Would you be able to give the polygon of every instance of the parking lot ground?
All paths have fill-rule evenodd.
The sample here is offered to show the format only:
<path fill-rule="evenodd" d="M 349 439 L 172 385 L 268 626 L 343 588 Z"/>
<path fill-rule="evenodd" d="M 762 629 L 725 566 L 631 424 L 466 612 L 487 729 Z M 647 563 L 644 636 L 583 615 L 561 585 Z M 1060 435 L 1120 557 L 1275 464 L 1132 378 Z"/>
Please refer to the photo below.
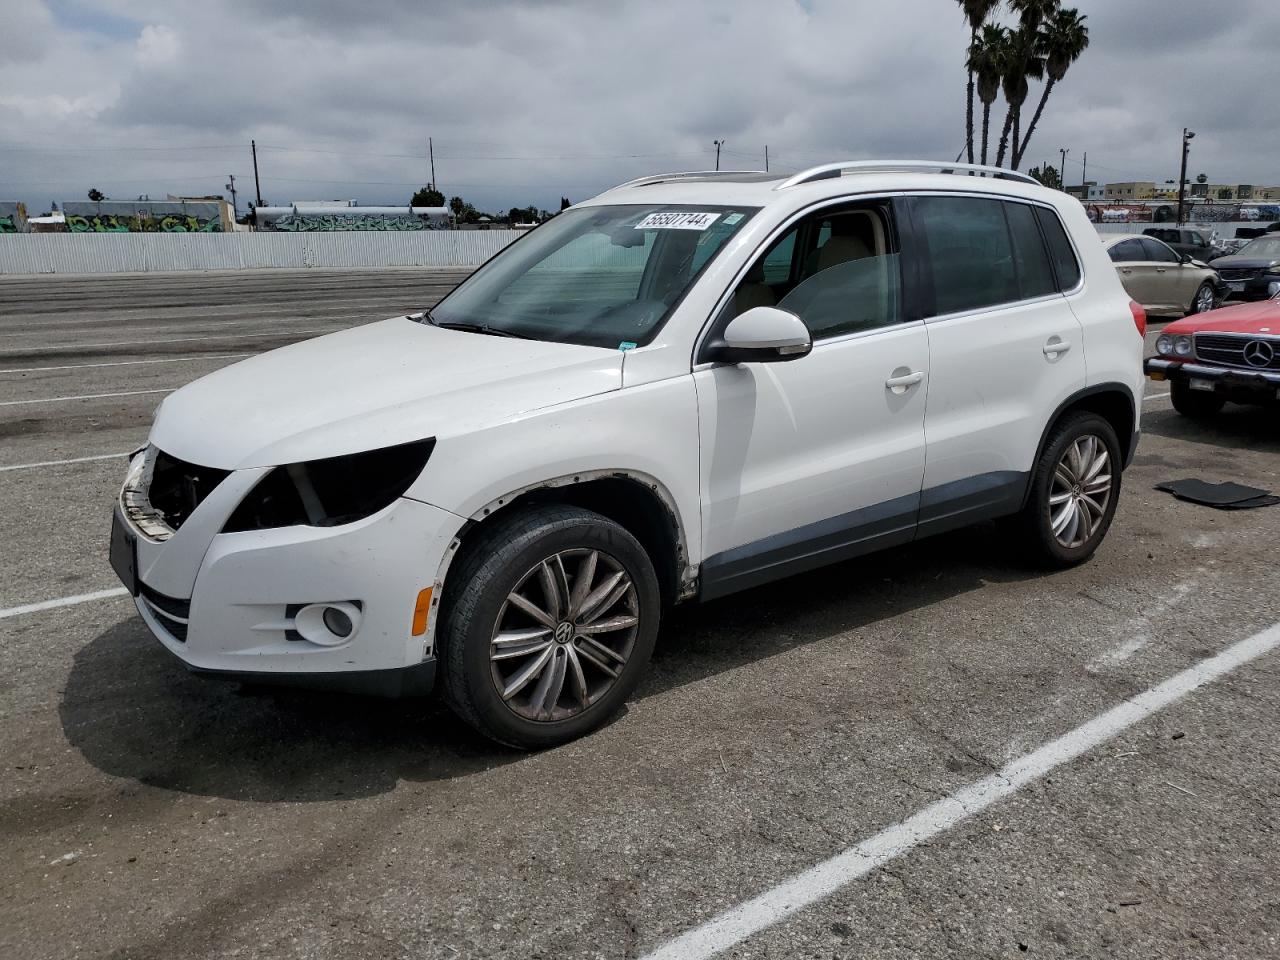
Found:
<path fill-rule="evenodd" d="M 1274 563 L 1280 508 L 1225 513 L 1176 501 L 1152 485 L 1190 475 L 1280 489 L 1280 426 L 1271 414 L 1231 407 L 1212 423 L 1192 424 L 1171 411 L 1163 385 L 1149 383 L 1142 440 L 1110 537 L 1090 564 L 1046 576 L 1013 560 L 997 525 L 977 527 L 698 607 L 678 608 L 665 623 L 651 672 L 624 714 L 599 733 L 555 751 L 523 755 L 482 742 L 433 701 L 392 702 L 242 687 L 190 677 L 148 634 L 120 597 L 0 618 L 0 957 L 638 958 L 987 776 L 995 770 L 1280 620 L 1280 575 Z M 1280 738 L 1280 654 L 1263 654 L 821 899 L 727 949 L 735 957 L 1256 957 L 1280 955 Z M 457 278 L 395 273 L 257 275 L 241 295 L 232 277 L 194 278 L 129 278 L 95 299 L 94 279 L 49 282 L 36 311 L 27 281 L 0 279 L 0 369 L 158 357 L 144 340 L 198 330 L 226 353 L 252 352 L 269 344 L 422 307 Z M 115 587 L 104 546 L 122 459 L 0 471 L 0 614 L 26 604 Z M 126 451 L 142 442 L 159 393 L 0 407 L 0 467 Z M 0 402 L 175 387 L 226 361 L 76 368 L 38 382 L 0 372 Z M 84 344 L 139 340 L 127 355 Z M 53 324 L 44 356 L 37 311 Z"/>

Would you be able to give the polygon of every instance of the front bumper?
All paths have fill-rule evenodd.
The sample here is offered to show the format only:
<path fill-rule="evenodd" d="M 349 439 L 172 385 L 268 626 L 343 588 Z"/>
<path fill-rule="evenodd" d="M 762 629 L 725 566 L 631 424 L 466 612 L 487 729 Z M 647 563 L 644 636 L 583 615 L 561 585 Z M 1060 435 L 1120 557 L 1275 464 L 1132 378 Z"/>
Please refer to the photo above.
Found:
<path fill-rule="evenodd" d="M 1234 281 L 1220 280 L 1220 285 L 1224 292 L 1223 300 L 1231 300 L 1256 301 L 1270 299 L 1280 293 L 1280 275 L 1267 274 L 1260 277 Z"/>
<path fill-rule="evenodd" d="M 1227 399 L 1242 398 L 1244 402 L 1255 402 L 1280 395 L 1280 370 L 1250 370 L 1212 365 L 1191 361 L 1181 361 L 1152 356 L 1144 362 L 1144 372 L 1153 380 L 1185 383 L 1195 380 L 1211 383 L 1216 393 L 1222 393 Z"/>
<path fill-rule="evenodd" d="M 117 518 L 137 539 L 138 594 L 134 600 L 141 617 L 163 646 L 194 672 L 243 680 L 390 694 L 427 692 L 434 677 L 430 633 L 413 636 L 414 609 L 420 591 L 433 585 L 449 546 L 464 521 L 443 509 L 405 498 L 361 521 L 332 527 L 295 526 L 233 533 L 214 533 L 226 520 L 200 515 L 216 498 L 210 497 L 165 541 L 150 540 L 117 508 Z M 294 613 L 308 603 L 354 603 L 360 608 L 359 624 L 348 639 L 333 645 L 320 645 L 303 638 L 295 628 Z M 191 581 L 190 593 L 172 592 L 172 584 Z"/>

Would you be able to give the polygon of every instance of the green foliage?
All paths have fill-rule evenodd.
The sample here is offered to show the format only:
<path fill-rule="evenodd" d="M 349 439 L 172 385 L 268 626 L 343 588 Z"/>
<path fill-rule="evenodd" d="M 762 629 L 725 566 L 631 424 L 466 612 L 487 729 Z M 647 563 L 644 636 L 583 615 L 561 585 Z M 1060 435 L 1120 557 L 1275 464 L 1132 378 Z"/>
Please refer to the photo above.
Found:
<path fill-rule="evenodd" d="M 100 202 L 106 199 L 106 196 L 99 190 L 95 187 L 89 189 L 87 196 L 89 200 L 93 202 Z"/>
<path fill-rule="evenodd" d="M 1045 186 L 1054 189 L 1063 189 L 1061 174 L 1054 166 L 1046 163 L 1043 168 L 1038 166 L 1032 169 L 1028 172 L 1030 176 Z"/>
<path fill-rule="evenodd" d="M 431 185 L 425 185 L 412 195 L 409 206 L 434 207 L 445 207 L 445 196 Z"/>

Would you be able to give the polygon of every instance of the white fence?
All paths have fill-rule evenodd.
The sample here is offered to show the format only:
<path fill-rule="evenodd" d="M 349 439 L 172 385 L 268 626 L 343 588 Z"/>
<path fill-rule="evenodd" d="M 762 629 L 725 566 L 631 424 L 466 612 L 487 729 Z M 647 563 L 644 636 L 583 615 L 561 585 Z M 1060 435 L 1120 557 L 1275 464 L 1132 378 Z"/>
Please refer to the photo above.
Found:
<path fill-rule="evenodd" d="M 393 266 L 466 267 L 481 264 L 524 232 L 505 230 L 450 230 L 446 231 L 273 233 L 265 232 L 208 233 L 20 234 L 0 236 L 0 274 L 80 274 L 288 268 L 381 267 Z"/>
<path fill-rule="evenodd" d="M 1233 239 L 1236 235 L 1236 227 L 1265 227 L 1269 221 L 1264 221 L 1260 223 L 1240 221 L 1220 222 L 1194 222 L 1188 221 L 1181 225 L 1182 229 L 1198 230 L 1208 237 L 1215 234 L 1221 239 Z M 1100 234 L 1141 234 L 1146 228 L 1175 228 L 1180 226 L 1174 223 L 1157 223 L 1148 221 L 1095 223 L 1095 227 Z"/>

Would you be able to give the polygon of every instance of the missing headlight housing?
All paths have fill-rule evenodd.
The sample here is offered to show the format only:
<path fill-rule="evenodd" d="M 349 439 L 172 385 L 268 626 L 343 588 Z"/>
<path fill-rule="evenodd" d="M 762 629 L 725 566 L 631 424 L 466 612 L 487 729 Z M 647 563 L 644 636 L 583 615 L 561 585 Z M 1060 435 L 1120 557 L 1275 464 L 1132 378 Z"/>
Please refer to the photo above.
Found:
<path fill-rule="evenodd" d="M 238 532 L 295 525 L 333 526 L 356 521 L 379 511 L 401 496 L 421 473 L 434 447 L 434 437 L 425 440 L 354 454 L 275 467 L 250 490 L 226 523 L 223 532 Z"/>

